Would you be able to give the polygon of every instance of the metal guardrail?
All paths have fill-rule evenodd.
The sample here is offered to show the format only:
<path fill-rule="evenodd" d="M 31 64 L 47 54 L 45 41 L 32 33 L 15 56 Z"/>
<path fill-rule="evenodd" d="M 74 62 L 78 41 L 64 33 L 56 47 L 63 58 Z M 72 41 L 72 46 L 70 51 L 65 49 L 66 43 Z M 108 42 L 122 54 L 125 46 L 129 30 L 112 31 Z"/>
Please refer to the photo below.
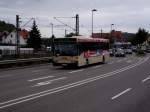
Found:
<path fill-rule="evenodd" d="M 42 57 L 40 58 L 33 58 L 23 59 L 9 60 L 0 61 L 0 65 L 14 64 L 21 63 L 33 62 L 40 61 L 49 61 L 53 58 L 51 57 Z"/>

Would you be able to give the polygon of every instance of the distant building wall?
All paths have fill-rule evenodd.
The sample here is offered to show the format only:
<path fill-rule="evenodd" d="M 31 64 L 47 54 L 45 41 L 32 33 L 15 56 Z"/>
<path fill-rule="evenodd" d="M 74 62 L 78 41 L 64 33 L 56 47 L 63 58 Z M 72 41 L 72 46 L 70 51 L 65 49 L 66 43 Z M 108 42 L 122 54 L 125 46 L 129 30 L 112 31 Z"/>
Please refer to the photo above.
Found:
<path fill-rule="evenodd" d="M 93 38 L 101 38 L 108 39 L 112 38 L 116 41 L 122 41 L 123 40 L 123 36 L 121 31 L 114 31 L 114 30 L 110 33 L 93 33 Z"/>

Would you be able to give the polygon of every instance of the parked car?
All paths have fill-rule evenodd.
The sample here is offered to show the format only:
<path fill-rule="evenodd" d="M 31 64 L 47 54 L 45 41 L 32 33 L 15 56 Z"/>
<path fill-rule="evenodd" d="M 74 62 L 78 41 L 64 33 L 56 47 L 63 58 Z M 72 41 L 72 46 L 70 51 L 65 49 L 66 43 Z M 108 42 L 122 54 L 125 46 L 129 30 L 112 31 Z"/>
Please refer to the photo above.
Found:
<path fill-rule="evenodd" d="M 150 53 L 150 46 L 147 46 L 146 48 L 146 52 L 149 53 Z"/>
<path fill-rule="evenodd" d="M 137 47 L 136 46 L 132 46 L 132 50 L 133 52 L 137 52 Z"/>
<path fill-rule="evenodd" d="M 116 48 L 115 56 L 118 57 L 125 57 L 125 51 L 123 49 L 119 48 L 117 50 Z"/>
<path fill-rule="evenodd" d="M 114 56 L 115 54 L 115 49 L 110 49 L 109 52 L 110 56 Z"/>
<path fill-rule="evenodd" d="M 127 54 L 132 54 L 132 49 L 126 49 L 125 52 Z"/>

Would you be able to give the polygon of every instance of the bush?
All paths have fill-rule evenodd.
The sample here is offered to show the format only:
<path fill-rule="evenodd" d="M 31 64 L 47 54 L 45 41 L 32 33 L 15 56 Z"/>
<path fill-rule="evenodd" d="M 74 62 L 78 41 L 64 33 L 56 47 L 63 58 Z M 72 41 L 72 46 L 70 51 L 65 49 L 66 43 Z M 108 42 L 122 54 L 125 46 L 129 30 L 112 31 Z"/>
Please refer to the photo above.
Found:
<path fill-rule="evenodd" d="M 137 51 L 137 55 L 145 55 L 145 51 L 144 50 L 138 49 Z"/>

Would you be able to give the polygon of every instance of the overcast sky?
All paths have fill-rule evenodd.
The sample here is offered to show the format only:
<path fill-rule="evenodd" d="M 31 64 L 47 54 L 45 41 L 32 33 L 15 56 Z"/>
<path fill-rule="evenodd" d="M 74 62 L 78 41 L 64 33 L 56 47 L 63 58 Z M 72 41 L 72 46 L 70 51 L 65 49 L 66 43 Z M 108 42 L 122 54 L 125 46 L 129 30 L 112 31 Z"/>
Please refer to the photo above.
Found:
<path fill-rule="evenodd" d="M 33 17 L 36 18 L 37 23 L 40 30 L 43 36 L 50 37 L 51 33 L 50 23 L 54 23 L 54 25 L 61 25 L 60 23 L 53 19 L 53 17 L 73 17 L 77 14 L 79 14 L 80 18 L 80 34 L 85 35 L 89 35 L 91 32 L 91 10 L 95 8 L 99 11 L 95 12 L 94 13 L 94 32 L 100 32 L 101 28 L 104 32 L 109 32 L 111 28 L 111 24 L 114 24 L 114 29 L 116 30 L 120 30 L 124 32 L 137 32 L 138 28 L 141 27 L 147 29 L 145 30 L 150 30 L 150 23 L 149 25 L 150 17 L 150 0 L 0 0 L 0 19 L 5 21 L 10 22 L 15 24 L 15 15 L 20 15 L 21 19 L 21 25 L 25 24 L 29 19 Z M 64 36 L 64 29 L 68 29 L 68 33 L 71 32 L 71 29 L 63 27 L 55 28 L 54 29 L 54 34 L 57 36 Z M 66 19 L 62 18 L 60 20 L 73 27 L 75 23 L 75 19 L 71 18 Z M 30 29 L 31 24 L 33 23 L 29 23 L 27 27 L 30 27 L 27 29 Z"/>

